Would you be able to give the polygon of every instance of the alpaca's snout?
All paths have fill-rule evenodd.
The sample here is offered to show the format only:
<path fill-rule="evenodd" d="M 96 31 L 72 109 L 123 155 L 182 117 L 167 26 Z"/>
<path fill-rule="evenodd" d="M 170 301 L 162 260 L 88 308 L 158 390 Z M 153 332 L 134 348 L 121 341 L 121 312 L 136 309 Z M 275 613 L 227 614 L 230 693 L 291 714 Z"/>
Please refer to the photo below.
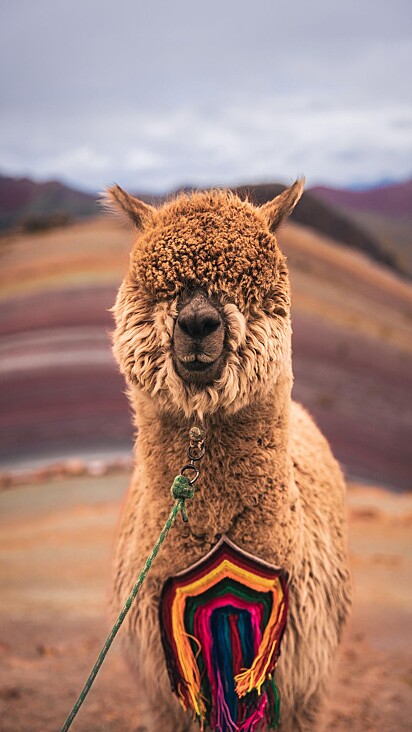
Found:
<path fill-rule="evenodd" d="M 222 323 L 220 315 L 215 308 L 206 303 L 206 307 L 194 308 L 190 305 L 185 308 L 179 315 L 177 321 L 178 327 L 188 336 L 195 340 L 201 340 L 218 330 Z"/>
<path fill-rule="evenodd" d="M 173 351 L 175 359 L 176 370 L 184 380 L 193 382 L 201 385 L 209 383 L 218 375 L 223 358 L 225 331 L 224 323 L 221 315 L 216 307 L 206 296 L 203 292 L 199 291 L 186 297 L 179 312 L 174 326 L 173 343 Z"/>

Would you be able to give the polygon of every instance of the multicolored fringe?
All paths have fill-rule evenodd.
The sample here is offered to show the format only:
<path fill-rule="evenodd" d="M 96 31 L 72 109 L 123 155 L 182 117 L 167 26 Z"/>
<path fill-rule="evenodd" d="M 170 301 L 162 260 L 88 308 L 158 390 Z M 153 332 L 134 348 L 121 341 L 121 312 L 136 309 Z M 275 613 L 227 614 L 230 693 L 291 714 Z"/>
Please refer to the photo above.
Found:
<path fill-rule="evenodd" d="M 160 607 L 160 620 L 164 650 L 172 687 L 186 711 L 192 709 L 203 731 L 207 726 L 218 732 L 254 732 L 263 727 L 276 728 L 279 717 L 279 697 L 273 675 L 280 652 L 280 643 L 286 624 L 288 600 L 287 577 L 285 572 L 251 556 L 224 537 L 208 555 L 187 570 L 168 580 L 163 589 Z"/>

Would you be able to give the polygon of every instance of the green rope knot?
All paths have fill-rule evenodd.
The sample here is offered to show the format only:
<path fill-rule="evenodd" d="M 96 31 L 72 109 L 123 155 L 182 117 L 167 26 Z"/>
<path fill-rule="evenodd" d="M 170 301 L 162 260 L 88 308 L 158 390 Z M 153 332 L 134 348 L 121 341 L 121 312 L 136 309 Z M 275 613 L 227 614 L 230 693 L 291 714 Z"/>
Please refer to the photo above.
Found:
<path fill-rule="evenodd" d="M 179 474 L 174 480 L 171 489 L 171 494 L 174 499 L 184 499 L 184 500 L 193 498 L 195 491 L 194 486 L 190 482 L 189 477 Z"/>
<path fill-rule="evenodd" d="M 194 485 L 191 484 L 189 478 L 183 475 L 177 475 L 174 480 L 171 489 L 172 498 L 181 502 L 180 508 L 183 521 L 187 523 L 188 519 L 186 508 L 186 500 L 194 497 L 195 490 Z"/>

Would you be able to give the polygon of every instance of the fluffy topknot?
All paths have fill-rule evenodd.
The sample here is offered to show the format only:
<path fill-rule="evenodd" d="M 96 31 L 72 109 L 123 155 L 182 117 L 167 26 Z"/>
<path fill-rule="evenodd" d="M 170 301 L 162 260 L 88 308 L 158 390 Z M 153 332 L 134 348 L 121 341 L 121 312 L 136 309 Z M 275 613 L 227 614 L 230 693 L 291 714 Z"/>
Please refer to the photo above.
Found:
<path fill-rule="evenodd" d="M 268 223 L 260 212 L 248 202 L 227 191 L 215 190 L 207 192 L 200 192 L 189 196 L 181 195 L 158 211 L 136 242 L 132 254 L 132 275 L 137 283 L 144 286 L 156 300 L 178 296 L 184 289 L 204 288 L 210 295 L 225 295 L 243 309 L 246 303 L 261 302 L 276 286 L 281 255 L 275 237 L 269 230 Z"/>

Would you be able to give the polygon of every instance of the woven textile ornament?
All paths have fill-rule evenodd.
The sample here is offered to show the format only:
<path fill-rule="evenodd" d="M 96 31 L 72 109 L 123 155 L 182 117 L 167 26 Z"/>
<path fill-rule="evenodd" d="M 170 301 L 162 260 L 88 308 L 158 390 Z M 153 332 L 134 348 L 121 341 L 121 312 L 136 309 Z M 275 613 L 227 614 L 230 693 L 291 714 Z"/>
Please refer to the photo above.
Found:
<path fill-rule="evenodd" d="M 265 726 L 276 728 L 279 718 L 279 697 L 273 675 L 280 652 L 280 643 L 286 624 L 288 600 L 287 576 L 286 572 L 254 557 L 240 549 L 224 536 L 205 557 L 185 571 L 167 580 L 163 589 L 159 611 L 163 645 L 172 688 L 185 710 L 192 710 L 202 730 L 209 728 L 218 732 L 255 732 Z"/>

